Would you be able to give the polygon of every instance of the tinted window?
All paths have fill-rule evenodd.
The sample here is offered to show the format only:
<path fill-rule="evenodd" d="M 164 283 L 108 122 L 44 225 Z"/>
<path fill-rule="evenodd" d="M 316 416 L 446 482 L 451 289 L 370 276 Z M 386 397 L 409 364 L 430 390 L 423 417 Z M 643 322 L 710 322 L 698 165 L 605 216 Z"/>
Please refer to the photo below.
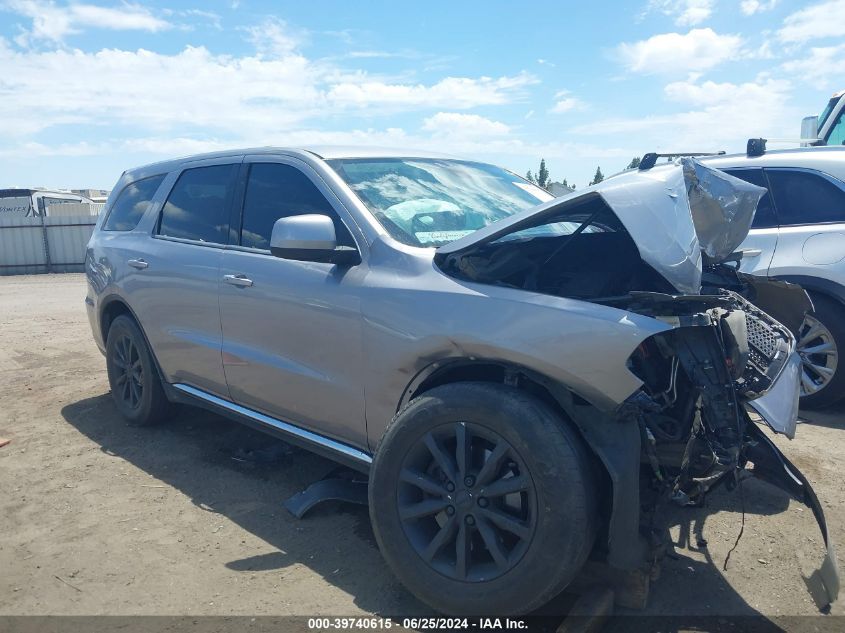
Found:
<path fill-rule="evenodd" d="M 164 175 L 158 175 L 131 183 L 122 190 L 115 201 L 103 226 L 103 230 L 112 231 L 128 231 L 134 229 L 147 209 L 152 198 L 164 178 Z"/>
<path fill-rule="evenodd" d="M 773 169 L 766 169 L 781 225 L 807 224 L 829 222 L 845 222 L 845 192 L 827 179 L 816 173 L 800 171 Z"/>
<path fill-rule="evenodd" d="M 227 243 L 226 235 L 228 224 L 228 212 L 230 205 L 237 165 L 216 165 L 186 170 L 182 173 L 165 203 L 160 219 L 159 234 L 167 236 L 212 243 Z"/>
<path fill-rule="evenodd" d="M 771 194 L 767 191 L 758 204 L 752 224 L 752 228 L 767 228 L 776 227 L 778 223 L 777 219 L 772 203 Z M 769 185 L 764 174 L 762 169 L 724 169 L 726 173 L 750 183 L 768 189 Z"/>
<path fill-rule="evenodd" d="M 274 163 L 254 163 L 250 168 L 244 203 L 241 233 L 241 245 L 254 248 L 269 249 L 272 227 L 278 218 L 309 214 L 322 214 L 331 217 L 334 221 L 338 244 L 345 245 L 353 245 L 351 237 L 327 199 L 304 173 L 292 166 Z"/>

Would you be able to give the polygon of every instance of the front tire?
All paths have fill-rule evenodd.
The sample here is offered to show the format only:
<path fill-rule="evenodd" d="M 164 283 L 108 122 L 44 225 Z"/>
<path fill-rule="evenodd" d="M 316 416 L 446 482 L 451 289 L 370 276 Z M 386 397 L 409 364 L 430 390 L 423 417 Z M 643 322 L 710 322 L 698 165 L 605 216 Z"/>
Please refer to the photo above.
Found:
<path fill-rule="evenodd" d="M 548 602 L 571 582 L 588 556 L 595 536 L 595 492 L 588 455 L 578 435 L 545 403 L 525 392 L 499 384 L 466 382 L 437 387 L 414 399 L 398 414 L 384 436 L 375 457 L 370 478 L 370 514 L 377 542 L 392 571 L 416 596 L 440 612 L 464 615 L 503 615 L 527 613 Z"/>
<path fill-rule="evenodd" d="M 113 400 L 121 414 L 132 423 L 138 425 L 151 425 L 161 422 L 166 416 L 169 404 L 161 384 L 156 366 L 141 330 L 133 319 L 124 314 L 115 318 L 108 330 L 106 349 L 107 372 Z"/>
<path fill-rule="evenodd" d="M 814 312 L 807 315 L 796 344 L 802 360 L 801 406 L 809 408 L 819 408 L 831 405 L 845 397 L 845 367 L 842 355 L 845 350 L 845 307 L 831 298 L 813 293 Z"/>

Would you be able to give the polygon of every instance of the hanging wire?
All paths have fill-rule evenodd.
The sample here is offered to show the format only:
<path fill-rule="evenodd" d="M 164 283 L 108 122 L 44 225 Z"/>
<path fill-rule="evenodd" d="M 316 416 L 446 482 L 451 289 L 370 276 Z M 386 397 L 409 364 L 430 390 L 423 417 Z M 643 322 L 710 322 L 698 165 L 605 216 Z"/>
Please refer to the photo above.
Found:
<path fill-rule="evenodd" d="M 727 571 L 727 566 L 732 553 L 737 547 L 743 534 L 745 525 L 745 506 L 743 486 L 743 482 L 742 478 L 738 478 L 739 496 L 740 496 L 742 517 L 741 520 L 741 527 L 734 544 L 727 554 L 723 564 L 723 571 Z"/>

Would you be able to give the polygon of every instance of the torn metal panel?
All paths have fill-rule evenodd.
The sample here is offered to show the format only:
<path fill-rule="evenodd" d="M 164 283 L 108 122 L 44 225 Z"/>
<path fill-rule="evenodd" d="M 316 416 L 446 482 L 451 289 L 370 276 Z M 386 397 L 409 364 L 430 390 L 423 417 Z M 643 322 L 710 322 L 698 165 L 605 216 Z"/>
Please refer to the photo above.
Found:
<path fill-rule="evenodd" d="M 578 212 L 585 207 L 595 209 L 595 197 L 599 196 L 633 241 L 640 259 L 666 280 L 677 293 L 694 294 L 701 293 L 702 251 L 711 263 L 722 262 L 729 258 L 748 233 L 758 202 L 766 190 L 684 157 L 671 169 L 645 172 L 627 172 L 587 189 L 553 200 L 494 223 L 437 249 L 435 260 L 441 266 L 463 255 L 469 255 L 492 243 L 519 236 L 532 237 L 527 230 L 559 222 L 583 222 Z M 596 260 L 610 256 L 613 251 L 600 249 L 593 252 Z M 565 239 L 571 242 L 578 235 L 573 229 Z M 653 288 L 631 286 L 628 290 L 648 290 Z M 549 237 L 553 235 L 536 233 L 534 237 Z"/>
<path fill-rule="evenodd" d="M 752 223 L 758 202 L 766 192 L 766 189 L 741 180 L 719 170 L 707 167 L 694 159 L 685 157 L 680 159 L 696 234 L 702 250 L 712 262 L 722 262 L 732 255 L 747 236 Z"/>

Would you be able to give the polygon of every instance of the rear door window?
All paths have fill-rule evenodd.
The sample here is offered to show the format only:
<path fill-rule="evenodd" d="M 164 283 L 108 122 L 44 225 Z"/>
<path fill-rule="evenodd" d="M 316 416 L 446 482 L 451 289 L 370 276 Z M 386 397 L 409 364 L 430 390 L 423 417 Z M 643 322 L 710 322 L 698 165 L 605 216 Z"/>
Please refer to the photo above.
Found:
<path fill-rule="evenodd" d="M 777 216 L 773 207 L 771 194 L 768 190 L 765 195 L 760 199 L 752 224 L 752 228 L 771 228 L 778 226 Z M 755 185 L 769 189 L 769 184 L 762 168 L 755 168 L 751 169 L 726 169 L 722 170 L 730 175 Z"/>
<path fill-rule="evenodd" d="M 158 231 L 159 235 L 207 243 L 223 244 L 227 242 L 229 214 L 238 164 L 225 164 L 187 169 L 181 174 L 169 195 L 161 213 Z"/>
<path fill-rule="evenodd" d="M 771 185 L 771 190 L 781 225 L 797 225 L 822 223 L 845 222 L 845 191 L 822 175 L 809 171 L 786 169 L 766 168 L 765 172 Z"/>
<path fill-rule="evenodd" d="M 309 214 L 319 214 L 329 216 L 334 222 L 337 241 L 338 245 L 355 246 L 351 236 L 327 198 L 323 195 L 314 183 L 299 169 L 290 165 L 279 163 L 255 163 L 250 166 L 243 209 L 240 245 L 247 247 L 269 250 L 273 225 L 279 218 Z"/>
<path fill-rule="evenodd" d="M 147 209 L 154 195 L 166 175 L 162 174 L 133 182 L 126 186 L 120 193 L 114 203 L 103 225 L 103 230 L 110 231 L 131 231 L 137 226 Z"/>

